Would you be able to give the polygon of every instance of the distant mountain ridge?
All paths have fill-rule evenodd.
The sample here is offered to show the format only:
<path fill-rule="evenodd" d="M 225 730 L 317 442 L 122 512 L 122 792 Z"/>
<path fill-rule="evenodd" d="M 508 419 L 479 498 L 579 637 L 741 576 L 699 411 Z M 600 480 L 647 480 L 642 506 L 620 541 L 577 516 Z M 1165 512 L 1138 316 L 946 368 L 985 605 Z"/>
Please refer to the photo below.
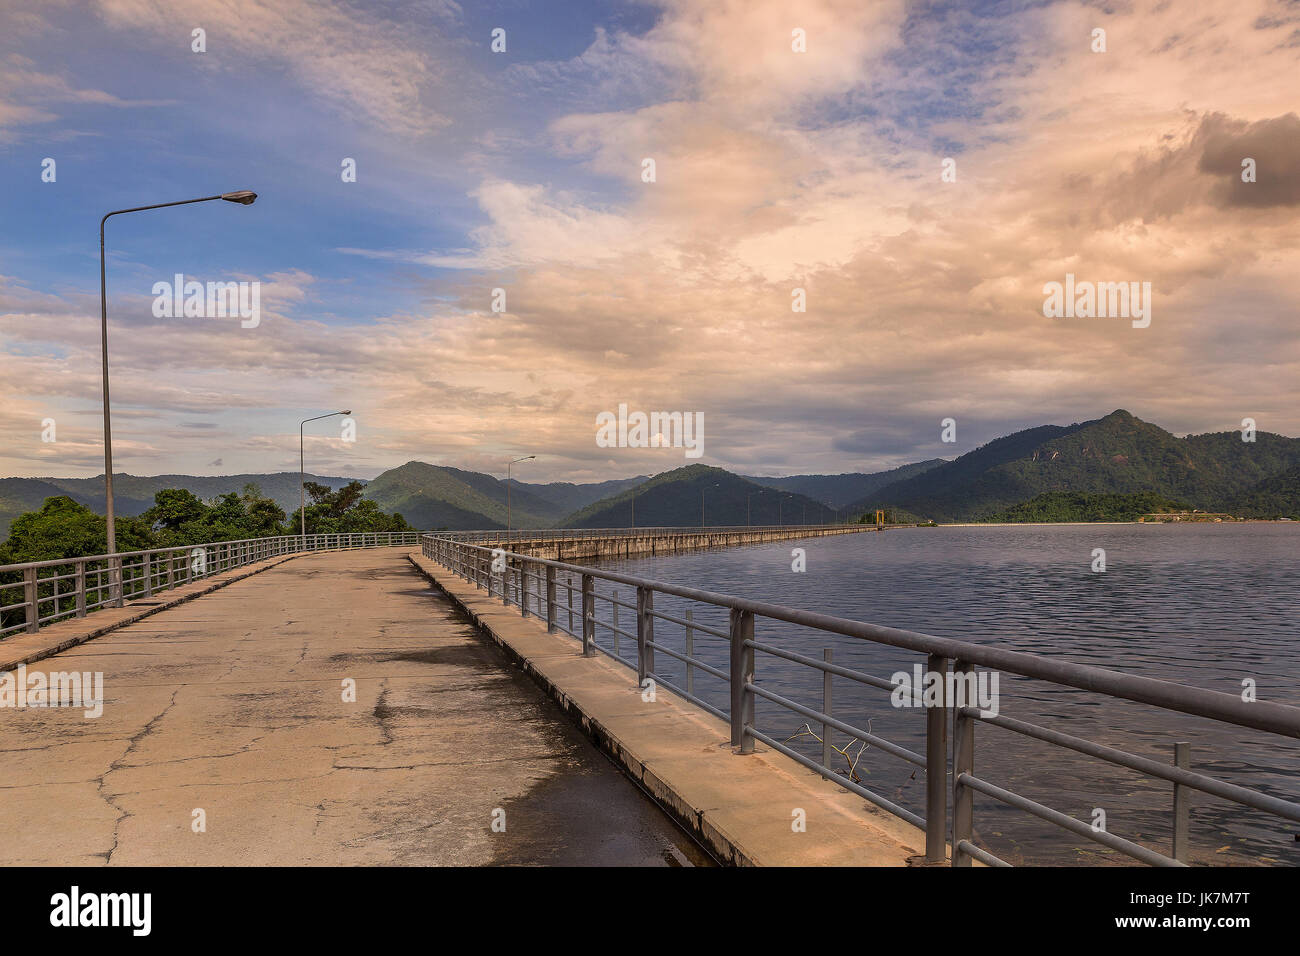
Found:
<path fill-rule="evenodd" d="M 786 491 L 794 492 L 824 503 L 836 509 L 843 509 L 864 498 L 874 491 L 891 483 L 909 478 L 946 463 L 945 459 L 934 458 L 875 473 L 847 473 L 832 475 L 802 475 L 783 477 L 741 476 L 753 482 Z"/>
<path fill-rule="evenodd" d="M 660 474 L 592 483 L 507 481 L 482 473 L 412 461 L 365 482 L 365 495 L 386 512 L 402 514 L 414 528 L 455 530 L 542 527 L 698 526 L 702 494 L 706 524 L 771 524 L 847 520 L 882 507 L 901 517 L 947 521 L 984 521 L 1000 515 L 1126 513 L 1116 501 L 1050 498 L 1027 504 L 1045 495 L 1108 496 L 1152 495 L 1203 510 L 1261 518 L 1300 517 L 1300 439 L 1260 431 L 1247 443 L 1236 430 L 1178 437 L 1121 409 L 1099 419 L 1066 425 L 1041 425 L 1003 436 L 952 460 L 932 459 L 877 473 L 748 477 L 699 463 Z M 117 513 L 134 516 L 152 505 L 154 493 L 165 488 L 186 488 L 204 500 L 254 484 L 289 513 L 298 507 L 298 472 L 217 476 L 114 476 Z M 46 498 L 62 494 L 103 513 L 103 477 L 90 478 L 0 478 L 0 539 L 15 515 L 39 509 Z M 311 475 L 308 479 L 337 489 L 353 479 Z"/>
<path fill-rule="evenodd" d="M 1244 442 L 1239 432 L 1211 433 L 1180 438 L 1121 409 L 1097 420 L 1065 426 L 1039 426 L 1008 435 L 914 477 L 890 483 L 853 504 L 853 511 L 893 505 L 940 521 L 979 520 L 1049 492 L 1101 494 L 1136 494 L 1149 492 L 1205 510 L 1225 510 L 1256 487 L 1300 463 L 1300 439 L 1260 431 L 1253 442 Z"/>
<path fill-rule="evenodd" d="M 566 518 L 562 526 L 578 528 L 647 527 L 687 527 L 731 525 L 820 524 L 835 520 L 835 510 L 806 496 L 760 484 L 720 468 L 696 464 L 662 473 L 639 485 L 593 503 Z"/>
<path fill-rule="evenodd" d="M 508 482 L 486 474 L 412 461 L 381 474 L 368 485 L 365 494 L 386 511 L 399 513 L 416 528 L 457 530 L 506 528 L 507 522 L 514 528 L 539 528 L 556 526 L 569 513 L 603 497 L 639 483 L 645 479 L 633 478 L 587 484 L 565 483 L 531 484 L 512 479 Z"/>

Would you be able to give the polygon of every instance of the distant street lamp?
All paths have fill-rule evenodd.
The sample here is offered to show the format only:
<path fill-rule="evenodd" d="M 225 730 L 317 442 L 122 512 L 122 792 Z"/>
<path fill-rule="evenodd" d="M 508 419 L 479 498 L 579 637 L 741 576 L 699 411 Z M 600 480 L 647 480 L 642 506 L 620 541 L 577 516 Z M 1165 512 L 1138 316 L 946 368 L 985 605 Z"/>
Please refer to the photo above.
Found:
<path fill-rule="evenodd" d="M 508 463 L 507 492 L 508 517 L 507 524 L 507 539 L 510 539 L 511 523 L 511 495 L 510 482 L 511 466 L 515 463 L 527 460 L 535 460 L 535 454 L 514 459 Z"/>
<path fill-rule="evenodd" d="M 705 493 L 708 488 L 714 488 L 719 487 L 719 483 L 715 482 L 714 484 L 703 487 L 701 491 L 701 528 L 706 527 L 705 514 Z"/>
<path fill-rule="evenodd" d="M 105 247 L 105 225 L 108 218 L 122 214 L 223 199 L 243 205 L 250 205 L 258 198 L 255 192 L 245 190 L 187 200 L 156 204 L 112 211 L 104 215 L 100 224 L 101 306 L 101 340 L 105 473 L 107 551 L 111 555 L 116 554 L 114 498 L 112 484 L 113 467 L 112 462 L 107 327 Z M 120 586 L 120 563 L 110 558 L 110 590 L 115 606 L 122 606 L 122 597 Z"/>
<path fill-rule="evenodd" d="M 303 430 L 303 426 L 309 422 L 339 415 L 347 416 L 351 415 L 351 410 L 343 410 L 303 420 L 300 424 L 300 506 L 301 534 L 305 539 L 305 464 Z"/>

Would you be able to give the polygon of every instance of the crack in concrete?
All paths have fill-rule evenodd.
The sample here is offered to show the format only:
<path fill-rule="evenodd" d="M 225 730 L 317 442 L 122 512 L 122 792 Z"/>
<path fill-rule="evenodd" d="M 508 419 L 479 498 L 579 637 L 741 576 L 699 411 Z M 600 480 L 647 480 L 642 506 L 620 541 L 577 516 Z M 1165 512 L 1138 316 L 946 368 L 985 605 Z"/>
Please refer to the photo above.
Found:
<path fill-rule="evenodd" d="M 373 715 L 379 723 L 382 736 L 380 746 L 388 746 L 395 740 L 390 725 L 394 712 L 387 706 L 386 701 L 388 692 L 387 679 L 383 679 L 373 711 Z"/>
<path fill-rule="evenodd" d="M 180 688 L 176 688 L 168 703 L 159 713 L 149 720 L 141 730 L 130 738 L 126 748 L 121 755 L 112 762 L 107 770 L 97 778 L 98 796 L 120 814 L 114 822 L 112 832 L 112 845 L 106 853 L 92 855 L 102 856 L 106 865 L 111 864 L 113 854 L 118 848 L 121 822 L 131 815 L 126 809 L 115 802 L 115 798 L 105 793 L 106 781 L 107 776 L 115 771 L 124 767 L 123 761 L 133 752 L 139 742 L 152 733 L 158 724 L 175 705 Z"/>

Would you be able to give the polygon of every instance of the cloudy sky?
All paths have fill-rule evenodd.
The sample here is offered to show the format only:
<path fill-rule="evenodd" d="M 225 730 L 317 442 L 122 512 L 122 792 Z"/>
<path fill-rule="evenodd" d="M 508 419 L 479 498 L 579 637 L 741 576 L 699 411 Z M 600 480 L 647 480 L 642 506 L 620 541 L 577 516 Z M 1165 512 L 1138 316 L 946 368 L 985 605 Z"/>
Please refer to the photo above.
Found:
<path fill-rule="evenodd" d="M 217 202 L 115 217 L 107 226 L 115 469 L 137 474 L 296 470 L 298 421 L 334 409 L 353 409 L 358 440 L 343 442 L 336 419 L 310 424 L 309 470 L 368 477 L 413 458 L 502 474 L 506 458 L 532 454 L 525 480 L 592 480 L 665 470 L 686 463 L 681 449 L 598 448 L 595 415 L 618 408 L 704 413 L 704 462 L 759 475 L 870 470 L 963 452 L 1018 427 L 1092 419 L 1120 407 L 1178 433 L 1230 430 L 1251 416 L 1261 429 L 1300 436 L 1300 258 L 1300 4 L 1293 0 L 937 3 L 854 0 L 656 0 L 652 2 L 243 0 L 2 0 L 0 17 L 0 475 L 93 475 L 102 472 L 97 223 L 105 211 L 247 188 L 261 195 L 252 207 Z M 1127 318 L 1045 318 L 1043 286 L 1069 273 L 1083 281 L 1152 283 L 1152 324 L 1136 329 Z M 180 273 L 199 281 L 260 281 L 262 320 L 154 317 L 152 285 Z M 940 421 L 956 419 L 957 443 L 942 444 Z M 805 289 L 807 312 L 792 312 L 793 289 Z M 1244 158 L 1255 159 L 1256 182 L 1241 182 Z M 505 53 L 491 50 L 493 30 L 505 30 Z M 505 312 L 492 311 L 493 289 L 505 290 Z M 344 182 L 343 160 L 356 160 L 356 182 Z"/>

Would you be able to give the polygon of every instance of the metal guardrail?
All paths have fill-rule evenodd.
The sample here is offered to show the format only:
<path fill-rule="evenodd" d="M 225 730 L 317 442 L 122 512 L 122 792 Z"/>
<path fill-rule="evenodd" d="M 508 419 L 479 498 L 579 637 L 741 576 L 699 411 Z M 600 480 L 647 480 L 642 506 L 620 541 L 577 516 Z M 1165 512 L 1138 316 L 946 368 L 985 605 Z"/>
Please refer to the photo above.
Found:
<path fill-rule="evenodd" d="M 122 607 L 126 601 L 144 598 L 199 579 L 281 555 L 314 551 L 396 546 L 417 547 L 422 531 L 295 535 L 235 540 L 103 555 L 56 559 L 0 566 L 0 581 L 10 573 L 20 574 L 23 580 L 0 584 L 0 639 L 17 632 L 36 632 L 41 626 L 74 617 L 80 618 L 102 607 Z M 5 625 L 5 612 L 23 611 L 19 621 Z"/>
<path fill-rule="evenodd" d="M 731 724 L 731 742 L 740 754 L 751 753 L 757 740 L 925 831 L 927 863 L 943 863 L 950 845 L 952 867 L 970 866 L 974 859 L 991 866 L 1009 866 L 974 841 L 974 797 L 977 792 L 1145 863 L 1161 866 L 1185 866 L 1189 857 L 1189 792 L 1195 790 L 1300 823 L 1300 804 L 1188 770 L 1188 744 L 1179 742 L 1171 765 L 1008 716 L 985 716 L 942 693 L 938 702 L 913 696 L 926 715 L 926 753 L 916 753 L 833 716 L 831 675 L 892 693 L 896 686 L 889 680 L 833 663 L 829 651 L 821 661 L 754 638 L 760 617 L 925 654 L 927 671 L 965 679 L 977 666 L 1300 740 L 1300 708 L 1271 702 L 1248 702 L 1236 696 L 1072 662 L 872 624 L 478 545 L 456 533 L 423 535 L 422 554 L 509 605 L 544 618 L 549 632 L 562 631 L 581 641 L 583 656 L 603 653 L 630 667 L 619 653 L 620 637 L 635 642 L 638 685 L 650 680 Z M 1170 782 L 1173 786 L 1173 840 L 1168 855 L 1107 832 L 985 780 L 974 773 L 975 729 L 980 722 Z M 831 731 L 845 733 L 925 772 L 926 814 L 919 816 L 831 769 Z M 756 657 L 761 653 L 819 670 L 824 675 L 822 709 L 808 707 L 756 684 Z M 816 761 L 756 727 L 756 699 L 768 700 L 822 727 L 822 760 Z M 654 610 L 660 593 L 728 611 L 729 625 L 725 631 L 695 621 L 689 609 L 682 618 Z M 726 670 L 708 664 L 693 653 L 696 632 L 728 642 L 730 663 Z M 728 684 L 730 707 L 716 708 L 693 692 L 696 671 Z M 655 670 L 656 651 L 685 664 L 685 687 L 675 686 Z M 685 654 L 676 652 L 655 637 L 656 621 L 685 627 Z M 635 590 L 635 604 L 597 591 L 597 581 Z M 620 607 L 635 615 L 635 632 L 617 626 Z M 607 602 L 611 622 L 597 619 L 596 601 Z M 611 633 L 612 649 L 597 643 L 598 626 Z M 574 579 L 579 581 L 578 631 L 574 626 Z M 567 589 L 567 603 L 556 600 L 559 588 Z M 951 824 L 948 820 L 948 797 L 952 800 Z"/>
<path fill-rule="evenodd" d="M 673 535 L 728 534 L 750 532 L 823 532 L 836 529 L 856 531 L 875 529 L 877 525 L 840 522 L 814 525 L 801 524 L 742 526 L 659 527 L 568 529 L 520 529 L 489 531 L 468 531 L 444 532 L 457 540 L 472 543 L 505 543 L 541 541 L 560 541 Z"/>

